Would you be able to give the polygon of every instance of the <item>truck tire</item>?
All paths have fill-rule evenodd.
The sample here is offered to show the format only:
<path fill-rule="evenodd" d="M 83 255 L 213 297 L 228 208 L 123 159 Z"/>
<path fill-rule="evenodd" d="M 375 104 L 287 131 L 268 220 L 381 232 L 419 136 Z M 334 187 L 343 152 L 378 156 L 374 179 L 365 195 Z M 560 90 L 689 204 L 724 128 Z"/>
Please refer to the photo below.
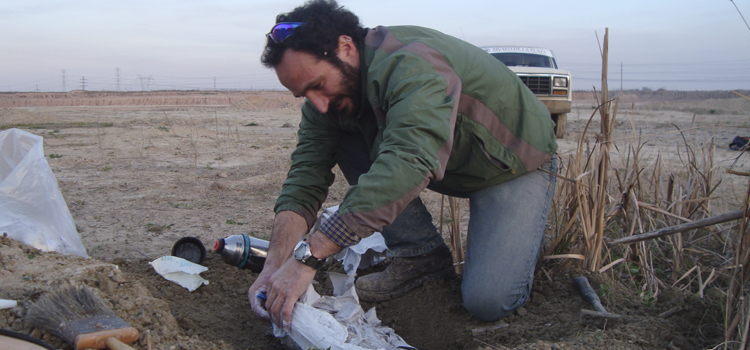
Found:
<path fill-rule="evenodd" d="M 559 114 L 551 114 L 552 119 L 555 124 L 554 130 L 556 138 L 563 139 L 566 131 L 567 117 L 567 113 L 563 113 Z"/>

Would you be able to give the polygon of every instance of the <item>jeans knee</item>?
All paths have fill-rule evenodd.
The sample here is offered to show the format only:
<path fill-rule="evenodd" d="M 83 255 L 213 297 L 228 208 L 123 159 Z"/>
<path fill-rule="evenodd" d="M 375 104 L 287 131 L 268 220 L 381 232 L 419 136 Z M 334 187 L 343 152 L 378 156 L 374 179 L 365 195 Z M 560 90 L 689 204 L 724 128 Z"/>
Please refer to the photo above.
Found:
<path fill-rule="evenodd" d="M 510 291 L 504 291 L 498 290 L 487 292 L 477 291 L 463 291 L 463 302 L 464 306 L 470 313 L 474 317 L 482 321 L 488 322 L 495 321 L 510 315 L 519 307 L 523 306 L 526 302 L 528 298 L 528 293 L 514 293 Z"/>

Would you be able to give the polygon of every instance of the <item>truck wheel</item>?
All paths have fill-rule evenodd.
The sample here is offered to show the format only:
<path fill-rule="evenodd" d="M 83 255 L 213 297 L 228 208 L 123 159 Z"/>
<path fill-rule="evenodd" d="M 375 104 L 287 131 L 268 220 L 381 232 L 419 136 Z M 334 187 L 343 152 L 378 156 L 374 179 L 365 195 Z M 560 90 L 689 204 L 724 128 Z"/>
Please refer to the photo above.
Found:
<path fill-rule="evenodd" d="M 565 133 L 566 129 L 567 117 L 567 113 L 563 113 L 561 114 L 553 114 L 551 115 L 552 119 L 555 124 L 554 130 L 556 137 L 561 139 L 564 138 Z"/>

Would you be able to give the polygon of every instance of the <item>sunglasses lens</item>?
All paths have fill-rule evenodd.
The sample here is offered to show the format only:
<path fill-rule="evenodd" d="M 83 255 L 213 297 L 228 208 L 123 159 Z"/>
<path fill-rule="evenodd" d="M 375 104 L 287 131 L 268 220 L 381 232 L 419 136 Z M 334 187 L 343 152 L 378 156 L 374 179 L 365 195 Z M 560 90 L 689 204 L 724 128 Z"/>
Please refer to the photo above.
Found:
<path fill-rule="evenodd" d="M 270 33 L 270 37 L 276 42 L 280 42 L 288 37 L 293 34 L 295 28 L 302 24 L 297 22 L 292 22 L 288 23 L 280 23 L 274 26 Z"/>

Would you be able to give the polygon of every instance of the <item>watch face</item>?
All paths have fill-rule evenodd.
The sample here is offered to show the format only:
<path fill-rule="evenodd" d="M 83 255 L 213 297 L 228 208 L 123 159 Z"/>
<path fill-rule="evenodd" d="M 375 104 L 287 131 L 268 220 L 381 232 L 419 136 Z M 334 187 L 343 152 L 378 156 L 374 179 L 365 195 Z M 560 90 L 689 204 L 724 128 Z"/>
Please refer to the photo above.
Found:
<path fill-rule="evenodd" d="M 309 249 L 309 245 L 304 241 L 300 241 L 296 246 L 294 250 L 294 255 L 295 259 L 301 261 L 305 261 L 311 254 Z"/>

